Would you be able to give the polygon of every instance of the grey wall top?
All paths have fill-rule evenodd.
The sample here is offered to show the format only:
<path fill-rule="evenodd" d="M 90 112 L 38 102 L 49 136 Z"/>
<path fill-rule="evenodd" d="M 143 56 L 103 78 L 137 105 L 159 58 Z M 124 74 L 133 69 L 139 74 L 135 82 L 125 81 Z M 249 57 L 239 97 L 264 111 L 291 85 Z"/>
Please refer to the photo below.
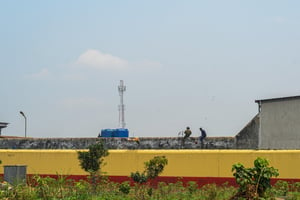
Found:
<path fill-rule="evenodd" d="M 231 149 L 235 148 L 235 138 L 231 137 L 214 137 L 206 138 L 203 143 L 199 142 L 199 138 L 193 137 L 189 138 L 184 142 L 181 136 L 177 138 L 139 138 L 137 140 L 130 138 L 39 138 L 4 138 L 0 139 L 0 149 L 86 149 L 89 145 L 93 144 L 99 140 L 103 141 L 108 149 Z"/>

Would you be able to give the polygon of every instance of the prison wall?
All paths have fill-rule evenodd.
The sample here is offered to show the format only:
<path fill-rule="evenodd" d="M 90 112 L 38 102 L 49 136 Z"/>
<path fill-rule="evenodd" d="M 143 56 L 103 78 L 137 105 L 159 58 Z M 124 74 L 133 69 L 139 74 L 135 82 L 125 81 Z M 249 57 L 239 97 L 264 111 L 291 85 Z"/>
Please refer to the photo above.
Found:
<path fill-rule="evenodd" d="M 109 156 L 104 159 L 105 165 L 102 170 L 111 180 L 119 182 L 129 180 L 130 172 L 143 171 L 145 162 L 156 156 L 165 156 L 168 160 L 168 164 L 163 172 L 157 181 L 173 182 L 180 181 L 186 182 L 190 181 L 194 181 L 201 185 L 209 183 L 214 183 L 221 184 L 227 182 L 232 185 L 236 184 L 231 171 L 232 165 L 239 162 L 245 165 L 245 167 L 252 167 L 254 160 L 258 157 L 266 158 L 270 161 L 270 165 L 278 169 L 280 175 L 278 179 L 293 181 L 300 181 L 300 150 L 109 150 Z M 74 179 L 79 179 L 87 177 L 87 173 L 80 168 L 77 156 L 77 152 L 87 150 L 0 150 L 0 156 L 3 166 L 8 165 L 26 165 L 28 177 L 36 175 L 47 176 L 65 175 Z M 0 172 L 3 176 L 3 169 L 1 166 Z"/>
<path fill-rule="evenodd" d="M 146 137 L 141 138 L 0 138 L 0 149 L 86 149 L 90 145 L 95 143 L 100 140 L 102 140 L 108 149 L 236 149 L 236 142 L 234 137 L 208 137 L 201 143 L 198 137 L 191 137 L 184 141 L 182 137 L 156 138 Z"/>

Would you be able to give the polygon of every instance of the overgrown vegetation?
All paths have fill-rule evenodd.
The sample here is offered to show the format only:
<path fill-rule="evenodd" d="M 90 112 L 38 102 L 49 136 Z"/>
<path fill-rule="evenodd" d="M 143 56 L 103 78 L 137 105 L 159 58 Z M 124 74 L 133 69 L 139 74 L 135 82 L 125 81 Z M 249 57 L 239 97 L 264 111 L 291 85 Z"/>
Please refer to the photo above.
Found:
<path fill-rule="evenodd" d="M 102 141 L 96 142 L 98 143 L 93 144 L 88 147 L 88 151 L 79 151 L 78 153 L 78 157 L 80 164 L 81 168 L 90 174 L 90 177 L 94 190 L 97 185 L 101 176 L 101 167 L 104 163 L 104 157 L 108 156 L 109 154 L 108 150 L 105 147 Z"/>
<path fill-rule="evenodd" d="M 104 146 L 103 142 L 101 141 L 91 145 L 88 147 L 88 151 L 79 151 L 78 154 L 78 158 L 80 162 L 80 166 L 87 172 L 92 174 L 97 173 L 99 173 L 101 168 L 101 164 L 103 164 L 104 158 L 105 157 L 109 155 L 108 151 Z"/>
<path fill-rule="evenodd" d="M 143 185 L 142 190 L 140 184 L 130 185 L 129 182 L 117 183 L 108 181 L 104 182 L 100 182 L 97 186 L 95 191 L 93 191 L 93 187 L 89 181 L 81 180 L 76 182 L 76 181 L 60 176 L 56 179 L 47 177 L 34 176 L 26 185 L 22 184 L 15 186 L 11 186 L 6 183 L 2 183 L 0 190 L 0 199 L 7 200 L 91 200 L 139 200 L 143 199 L 148 200 L 219 200 L 228 200 L 238 192 L 238 189 L 224 184 L 219 186 L 215 184 L 209 184 L 199 187 L 197 183 L 192 181 L 188 183 L 184 186 L 182 182 L 170 183 L 160 182 L 155 188 L 150 185 Z M 274 186 L 266 191 L 264 198 L 258 198 L 261 199 L 275 199 L 275 197 L 280 197 L 277 199 L 294 200 L 300 199 L 300 183 L 288 183 L 284 181 L 278 181 Z M 240 198 L 240 200 L 245 200 L 256 199 L 254 198 Z M 149 194 L 150 189 L 152 193 Z"/>
<path fill-rule="evenodd" d="M 241 198 L 250 199 L 257 199 L 261 197 L 265 197 L 265 193 L 267 189 L 271 188 L 271 184 L 270 181 L 272 177 L 276 177 L 279 175 L 278 170 L 273 167 L 269 167 L 269 163 L 267 159 L 258 157 L 254 162 L 254 167 L 250 168 L 245 168 L 243 164 L 239 163 L 233 165 L 232 170 L 234 172 L 233 174 L 236 179 L 236 181 L 239 186 L 239 190 L 238 193 L 231 199 L 237 199 L 237 200 Z"/>
<path fill-rule="evenodd" d="M 143 172 L 132 172 L 131 175 L 132 180 L 136 183 L 135 186 L 135 194 L 138 199 L 147 199 L 147 196 L 152 196 L 153 194 L 153 188 L 149 186 L 150 184 L 151 186 L 151 180 L 154 180 L 160 174 L 163 172 L 164 168 L 168 163 L 167 157 L 163 156 L 155 156 L 155 157 L 144 163 L 144 168 L 145 168 Z M 148 185 L 143 185 L 143 183 L 147 183 Z"/>
<path fill-rule="evenodd" d="M 149 180 L 154 179 L 160 174 L 163 172 L 164 168 L 168 163 L 168 161 L 166 157 L 164 156 L 155 156 L 155 157 L 144 163 L 145 167 L 145 170 L 141 173 L 137 171 L 138 172 L 133 172 L 131 173 L 131 177 L 135 183 L 144 183 L 148 181 Z"/>

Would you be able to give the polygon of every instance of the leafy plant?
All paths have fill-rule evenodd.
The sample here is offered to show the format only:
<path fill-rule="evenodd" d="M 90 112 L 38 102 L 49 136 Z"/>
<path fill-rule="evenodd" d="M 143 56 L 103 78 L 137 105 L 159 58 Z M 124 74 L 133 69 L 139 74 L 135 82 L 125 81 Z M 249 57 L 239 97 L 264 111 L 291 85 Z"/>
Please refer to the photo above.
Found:
<path fill-rule="evenodd" d="M 253 198 L 263 197 L 266 190 L 271 187 L 270 181 L 271 177 L 276 177 L 279 175 L 278 171 L 279 170 L 272 167 L 269 167 L 269 163 L 267 159 L 262 158 L 258 157 L 254 162 L 254 167 L 250 168 L 246 168 L 240 163 L 234 164 L 232 167 L 233 174 L 239 187 L 239 193 L 235 196 L 244 196 L 248 197 Z"/>
<path fill-rule="evenodd" d="M 198 184 L 194 181 L 189 181 L 187 185 L 187 187 L 188 191 L 192 194 L 196 192 L 198 188 Z"/>
<path fill-rule="evenodd" d="M 128 181 L 124 181 L 126 182 L 122 182 L 119 186 L 119 191 L 125 194 L 129 194 L 130 190 L 130 185 Z"/>
<path fill-rule="evenodd" d="M 168 161 L 165 156 L 155 156 L 155 157 L 147 162 L 145 162 L 145 166 L 146 170 L 145 171 L 148 179 L 154 179 L 160 174 L 163 172 L 164 168 L 168 163 Z"/>
<path fill-rule="evenodd" d="M 86 172 L 93 173 L 99 172 L 99 171 L 101 168 L 101 164 L 102 164 L 104 160 L 103 157 L 105 157 L 109 155 L 108 150 L 104 147 L 103 142 L 99 142 L 94 144 L 93 144 L 88 147 L 89 151 L 85 152 L 79 151 L 78 154 L 78 160 L 79 158 L 81 168 L 85 170 Z"/>
<path fill-rule="evenodd" d="M 73 199 L 80 200 L 84 200 L 88 199 L 89 196 L 91 196 L 90 193 L 90 184 L 84 180 L 80 180 L 80 181 L 74 183 L 74 185 L 72 189 L 73 192 L 71 196 L 75 198 Z"/>
<path fill-rule="evenodd" d="M 201 188 L 204 192 L 204 197 L 205 195 L 207 199 L 217 199 L 218 193 L 218 188 L 216 184 L 208 184 L 206 185 L 205 185 Z"/>
<path fill-rule="evenodd" d="M 131 173 L 131 178 L 132 178 L 134 182 L 141 184 L 147 182 L 148 179 L 144 172 L 142 173 L 141 173 L 137 171 L 138 172 Z"/>
<path fill-rule="evenodd" d="M 144 163 L 145 167 L 145 168 L 144 172 L 141 173 L 137 171 L 138 172 L 133 173 L 132 171 L 131 176 L 131 178 L 137 183 L 144 183 L 148 181 L 150 179 L 154 179 L 160 174 L 163 172 L 164 168 L 168 163 L 168 161 L 166 157 L 164 156 L 155 156 L 155 157 L 148 161 Z"/>
<path fill-rule="evenodd" d="M 282 196 L 286 196 L 289 190 L 289 185 L 287 181 L 278 180 L 274 185 L 274 191 L 276 192 L 273 192 L 277 194 L 276 195 Z"/>
<path fill-rule="evenodd" d="M 53 184 L 56 180 L 55 179 L 47 176 L 48 177 L 43 177 L 36 175 L 34 177 L 34 181 L 36 182 L 36 186 L 35 186 L 38 196 L 43 199 L 47 200 L 53 198 L 54 195 L 55 197 L 54 192 Z"/>
<path fill-rule="evenodd" d="M 94 187 L 94 189 L 96 189 L 97 183 L 97 178 L 100 176 L 101 166 L 102 165 L 104 161 L 104 157 L 108 156 L 109 154 L 108 150 L 104 147 L 104 145 L 102 141 L 101 141 L 99 142 L 98 142 L 89 146 L 88 149 L 90 150 L 86 151 L 79 151 L 78 154 L 78 160 L 79 158 L 81 168 L 85 170 L 86 172 L 90 173 L 92 184 Z"/>
<path fill-rule="evenodd" d="M 293 183 L 291 186 L 291 190 L 295 192 L 300 192 L 300 182 L 295 182 L 297 183 Z"/>

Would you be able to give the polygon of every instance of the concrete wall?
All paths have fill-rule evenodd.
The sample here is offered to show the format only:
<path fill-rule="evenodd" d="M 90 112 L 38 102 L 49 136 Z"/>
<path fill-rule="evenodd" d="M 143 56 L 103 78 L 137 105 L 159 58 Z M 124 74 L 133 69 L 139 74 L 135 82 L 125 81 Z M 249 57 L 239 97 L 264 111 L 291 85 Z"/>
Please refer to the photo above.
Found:
<path fill-rule="evenodd" d="M 86 149 L 90 145 L 94 143 L 98 140 L 103 140 L 105 144 L 108 149 L 232 149 L 236 148 L 235 145 L 235 138 L 231 137 L 210 137 L 205 139 L 203 143 L 200 143 L 198 137 L 193 137 L 189 138 L 185 141 L 182 140 L 182 137 L 172 137 L 168 138 L 138 138 L 138 141 L 130 138 L 21 138 L 23 139 L 17 138 L 0 138 L 0 149 Z"/>
<path fill-rule="evenodd" d="M 87 149 L 89 145 L 94 144 L 98 140 L 102 139 L 108 149 L 258 149 L 258 137 L 259 117 L 257 114 L 245 128 L 235 137 L 208 137 L 204 139 L 203 143 L 200 142 L 198 137 L 191 137 L 184 141 L 182 137 L 146 138 L 147 137 L 138 138 L 138 141 L 134 140 L 137 138 L 30 138 L 0 137 L 0 149 Z"/>
<path fill-rule="evenodd" d="M 289 99 L 272 101 L 261 102 L 260 121 L 261 127 L 260 125 L 259 139 L 260 137 L 259 149 L 300 149 L 300 99 L 298 98 Z"/>
<path fill-rule="evenodd" d="M 165 156 L 168 160 L 168 164 L 161 175 L 162 181 L 167 180 L 172 180 L 176 181 L 184 179 L 189 180 L 195 180 L 200 184 L 214 177 L 218 179 L 211 179 L 214 183 L 219 179 L 226 181 L 234 180 L 231 169 L 233 164 L 240 162 L 246 167 L 253 167 L 253 161 L 258 157 L 267 158 L 270 162 L 270 166 L 279 169 L 280 176 L 277 178 L 288 179 L 292 181 L 300 181 L 300 167 L 299 150 L 208 150 L 109 150 L 109 156 L 104 158 L 105 164 L 101 170 L 108 176 L 116 179 L 113 180 L 122 180 L 127 179 L 131 172 L 140 171 L 144 171 L 144 162 L 148 161 L 155 156 Z M 77 150 L 0 150 L 0 157 L 2 161 L 2 165 L 26 165 L 28 175 L 64 175 L 81 178 L 87 174 L 79 165 Z M 3 167 L 0 167 L 0 174 L 3 174 Z"/>
<path fill-rule="evenodd" d="M 260 122 L 260 115 L 258 114 L 236 135 L 236 148 L 239 149 L 258 149 L 258 145 L 259 141 L 258 139 Z"/>
<path fill-rule="evenodd" d="M 191 137 L 184 141 L 182 137 L 146 138 L 147 137 L 138 138 L 138 142 L 135 138 L 6 138 L 0 137 L 0 149 L 86 149 L 89 145 L 93 144 L 98 140 L 102 139 L 108 149 L 258 149 L 258 136 L 260 119 L 260 115 L 256 115 L 235 137 L 206 137 L 202 144 L 197 137 Z"/>

